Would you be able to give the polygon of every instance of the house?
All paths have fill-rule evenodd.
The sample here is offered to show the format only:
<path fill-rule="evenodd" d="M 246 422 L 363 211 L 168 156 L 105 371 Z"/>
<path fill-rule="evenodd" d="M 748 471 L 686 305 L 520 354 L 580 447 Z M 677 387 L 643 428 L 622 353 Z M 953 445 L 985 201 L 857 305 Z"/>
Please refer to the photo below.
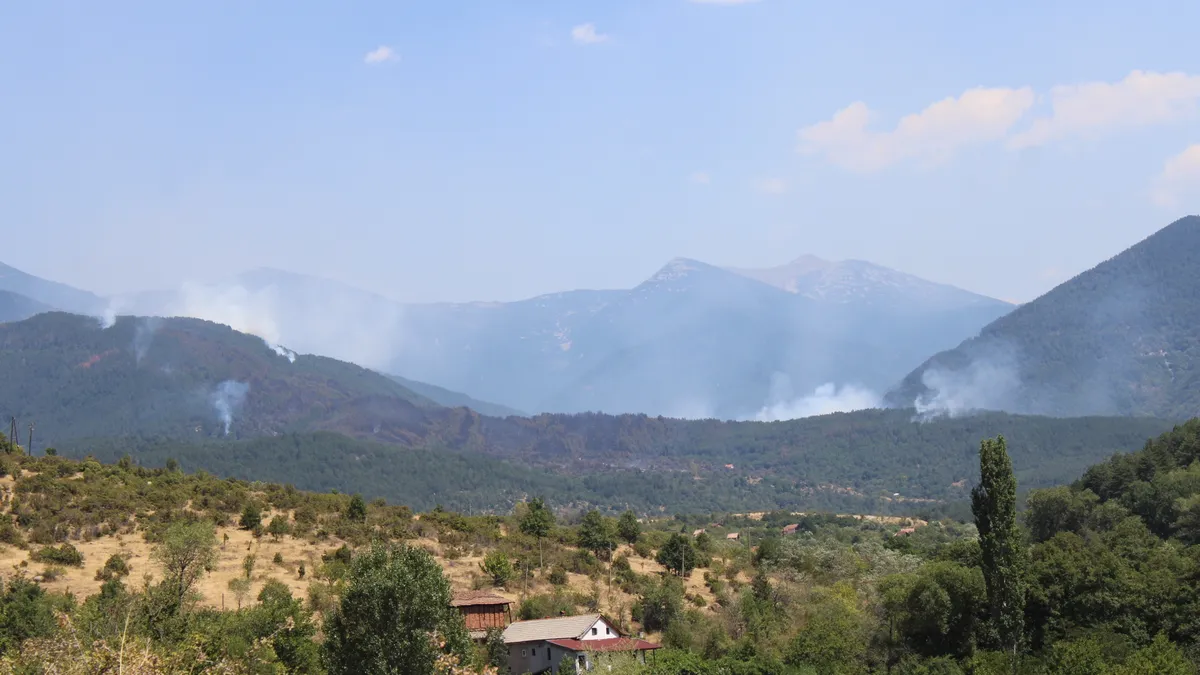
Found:
<path fill-rule="evenodd" d="M 703 528 L 701 528 L 693 531 L 692 535 L 693 537 L 697 537 L 701 534 L 703 534 L 707 531 Z"/>
<path fill-rule="evenodd" d="M 907 527 L 903 528 L 894 534 L 893 536 L 909 535 L 915 532 L 915 527 Z"/>
<path fill-rule="evenodd" d="M 594 660 L 598 654 L 621 652 L 634 654 L 644 664 L 646 652 L 659 649 L 659 645 L 637 638 L 624 636 L 601 614 L 582 615 L 514 622 L 505 629 L 503 636 L 509 655 L 508 660 L 511 673 L 551 674 L 558 675 L 564 656 L 575 664 L 574 673 L 590 670 L 596 665 Z"/>
<path fill-rule="evenodd" d="M 799 528 L 799 523 L 795 524 L 790 524 L 782 528 L 782 534 L 785 535 L 792 534 L 796 533 Z"/>
<path fill-rule="evenodd" d="M 503 597 L 487 591 L 469 591 L 454 595 L 450 606 L 458 608 L 463 615 L 466 626 L 472 639 L 478 641 L 485 640 L 488 629 L 495 628 L 503 630 L 512 622 L 510 607 L 511 601 Z"/>
<path fill-rule="evenodd" d="M 740 533 L 736 532 L 726 534 L 726 540 L 740 540 Z"/>

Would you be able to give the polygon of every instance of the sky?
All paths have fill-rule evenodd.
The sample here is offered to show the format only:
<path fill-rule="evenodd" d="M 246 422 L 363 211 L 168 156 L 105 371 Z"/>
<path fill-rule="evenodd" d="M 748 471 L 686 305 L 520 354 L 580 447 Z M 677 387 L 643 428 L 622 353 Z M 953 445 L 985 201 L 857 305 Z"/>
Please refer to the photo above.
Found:
<path fill-rule="evenodd" d="M 823 2 L 792 0 L 488 0 L 312 2 L 42 0 L 0 4 L 0 260 L 29 272 L 105 294 L 176 287 L 187 281 L 212 281 L 263 266 L 333 278 L 402 301 L 512 300 L 565 289 L 633 287 L 676 255 L 737 267 L 767 267 L 810 253 L 829 259 L 862 259 L 1020 303 L 1116 254 L 1183 215 L 1200 212 L 1200 2 Z"/>

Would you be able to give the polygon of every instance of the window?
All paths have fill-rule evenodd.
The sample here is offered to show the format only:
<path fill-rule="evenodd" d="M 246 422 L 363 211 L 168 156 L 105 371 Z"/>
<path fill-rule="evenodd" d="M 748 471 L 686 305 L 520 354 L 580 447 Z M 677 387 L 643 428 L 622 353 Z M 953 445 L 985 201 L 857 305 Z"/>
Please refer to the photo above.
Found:
<path fill-rule="evenodd" d="M 531 657 L 535 657 L 536 655 L 536 648 L 531 648 L 530 653 Z"/>
<path fill-rule="evenodd" d="M 598 628 L 594 626 L 591 629 L 591 633 L 593 636 L 598 635 Z"/>
<path fill-rule="evenodd" d="M 610 626 L 609 628 L 606 624 L 605 628 L 606 632 L 606 636 L 607 635 L 611 634 Z"/>
<path fill-rule="evenodd" d="M 526 656 L 526 649 L 523 648 L 521 651 L 521 656 L 524 657 Z"/>

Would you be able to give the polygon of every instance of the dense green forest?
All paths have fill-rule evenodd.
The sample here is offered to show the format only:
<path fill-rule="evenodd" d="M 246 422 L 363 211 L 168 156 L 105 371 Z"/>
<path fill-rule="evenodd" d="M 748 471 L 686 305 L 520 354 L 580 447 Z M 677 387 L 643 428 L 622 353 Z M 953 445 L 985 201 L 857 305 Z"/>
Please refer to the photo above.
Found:
<path fill-rule="evenodd" d="M 945 519 L 911 526 L 820 514 L 800 517 L 776 511 L 755 519 L 725 513 L 641 520 L 523 502 L 506 515 L 468 516 L 436 508 L 413 520 L 409 509 L 347 495 L 306 493 L 293 488 L 181 473 L 178 467 L 142 468 L 127 458 L 115 464 L 26 456 L 18 446 L 0 454 L 0 470 L 16 478 L 0 534 L 6 546 L 24 547 L 53 574 L 54 566 L 78 564 L 78 547 L 95 538 L 140 532 L 154 549 L 148 565 L 161 565 L 161 581 L 136 582 L 119 556 L 104 565 L 101 592 L 84 598 L 47 591 L 21 573 L 0 588 L 0 672 L 106 672 L 119 659 L 129 659 L 127 672 L 321 673 L 488 673 L 505 658 L 493 639 L 476 648 L 463 641 L 461 619 L 446 611 L 450 587 L 434 559 L 413 541 L 436 539 L 445 555 L 485 555 L 477 584 L 523 588 L 516 615 L 526 619 L 589 611 L 614 597 L 634 598 L 607 611 L 627 631 L 644 630 L 666 647 L 645 665 L 613 657 L 613 671 L 648 675 L 811 674 L 1195 674 L 1200 663 L 1200 477 L 1200 420 L 1193 420 L 1145 443 L 1141 450 L 1094 465 L 1073 485 L 1032 491 L 1018 515 L 1018 484 L 1010 462 L 1011 438 L 982 439 L 967 521 Z M 318 542 L 333 536 L 348 544 L 311 568 L 308 598 L 296 598 L 287 585 L 267 579 L 258 595 L 235 610 L 198 606 L 191 587 L 205 575 L 203 563 L 220 545 L 211 528 L 236 522 L 260 535 Z M 656 574 L 630 562 L 635 557 L 656 559 L 667 571 Z M 563 585 L 569 574 L 590 578 L 591 591 Z M 413 602 L 430 611 L 386 613 Z M 283 561 L 283 573 L 305 575 Z"/>
<path fill-rule="evenodd" d="M 911 374 L 887 397 L 893 405 L 912 405 L 919 397 L 934 397 L 939 386 L 950 395 L 970 398 L 980 407 L 1023 413 L 1057 415 L 1147 415 L 1184 419 L 1200 413 L 1200 338 L 1195 329 L 1200 322 L 1200 216 L 1186 216 L 1115 257 L 1083 273 L 987 325 L 978 336 L 951 350 L 935 355 Z M 977 373 L 993 373 L 987 381 L 971 382 L 985 377 Z"/>
<path fill-rule="evenodd" d="M 670 419 L 640 415 L 541 415 L 533 417 L 487 417 L 467 408 L 446 408 L 377 373 L 331 359 L 278 354 L 259 339 L 201 320 L 123 318 L 107 330 L 85 317 L 50 312 L 0 329 L 0 411 L 36 425 L 35 450 L 53 446 L 74 457 L 93 452 L 113 460 L 126 450 L 150 466 L 170 458 L 221 474 L 290 481 L 310 489 L 356 491 L 424 504 L 441 502 L 465 509 L 505 508 L 522 495 L 538 489 L 560 502 L 628 505 L 647 510 L 802 508 L 815 507 L 895 512 L 894 493 L 906 499 L 964 500 L 970 487 L 976 439 L 1005 431 L 1014 441 L 1014 462 L 1023 486 L 1041 487 L 1070 481 L 1089 465 L 1170 427 L 1167 421 L 1143 418 L 1061 419 L 990 414 L 920 423 L 909 410 L 874 410 L 773 423 Z"/>

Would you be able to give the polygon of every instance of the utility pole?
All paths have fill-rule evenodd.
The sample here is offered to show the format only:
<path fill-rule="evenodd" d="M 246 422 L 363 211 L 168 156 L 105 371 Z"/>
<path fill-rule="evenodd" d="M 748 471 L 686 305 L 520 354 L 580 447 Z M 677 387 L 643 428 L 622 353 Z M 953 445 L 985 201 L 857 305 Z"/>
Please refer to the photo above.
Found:
<path fill-rule="evenodd" d="M 33 439 L 34 423 L 30 423 L 29 428 L 29 438 L 27 447 L 29 455 L 33 455 Z"/>

